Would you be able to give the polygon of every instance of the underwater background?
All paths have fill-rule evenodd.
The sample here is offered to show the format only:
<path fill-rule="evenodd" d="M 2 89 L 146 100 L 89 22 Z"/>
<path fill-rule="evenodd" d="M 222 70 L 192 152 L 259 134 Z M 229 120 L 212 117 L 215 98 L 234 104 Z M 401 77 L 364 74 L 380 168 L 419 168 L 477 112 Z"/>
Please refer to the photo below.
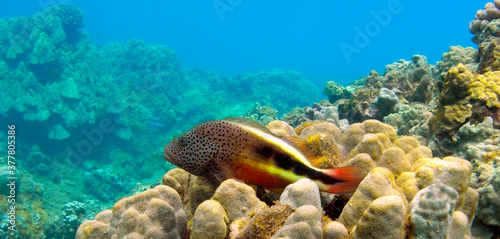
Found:
<path fill-rule="evenodd" d="M 213 1 L 202 3 L 151 1 L 35 1 L 3 1 L 0 10 L 0 176 L 0 238 L 230 238 L 443 238 L 500 238 L 500 136 L 500 1 L 424 1 L 318 2 Z M 232 180 L 217 185 L 175 167 L 163 159 L 163 147 L 174 137 L 205 121 L 239 116 L 257 121 L 277 135 L 303 138 L 315 156 L 325 158 L 320 167 L 358 166 L 363 168 L 365 178 L 354 193 L 339 195 L 319 193 L 316 185 L 302 180 L 289 186 L 281 195 Z"/>

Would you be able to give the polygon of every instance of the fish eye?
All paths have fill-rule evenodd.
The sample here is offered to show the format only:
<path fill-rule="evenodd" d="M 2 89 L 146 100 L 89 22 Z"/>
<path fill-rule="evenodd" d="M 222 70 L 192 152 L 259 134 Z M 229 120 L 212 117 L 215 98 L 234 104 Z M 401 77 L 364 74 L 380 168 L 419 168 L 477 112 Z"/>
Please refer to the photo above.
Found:
<path fill-rule="evenodd" d="M 179 140 L 179 144 L 182 146 L 186 146 L 188 143 L 188 141 L 186 137 L 180 137 Z"/>

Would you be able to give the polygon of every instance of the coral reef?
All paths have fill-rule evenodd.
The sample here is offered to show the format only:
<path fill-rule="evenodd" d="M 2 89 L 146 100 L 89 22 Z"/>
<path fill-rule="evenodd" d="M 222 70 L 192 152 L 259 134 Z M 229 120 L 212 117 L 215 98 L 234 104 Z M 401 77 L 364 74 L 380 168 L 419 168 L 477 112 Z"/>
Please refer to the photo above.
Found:
<path fill-rule="evenodd" d="M 475 20 L 471 21 L 469 27 L 470 30 L 475 36 L 471 39 L 478 44 L 479 60 L 479 65 L 477 69 L 478 73 L 492 72 L 500 69 L 499 52 L 500 50 L 499 45 L 500 41 L 499 40 L 500 34 L 499 30 L 500 18 L 499 10 L 500 2 L 497 0 L 492 3 L 487 3 L 484 10 L 478 10 L 476 14 Z"/>
<path fill-rule="evenodd" d="M 323 238 L 337 239 L 335 238 L 346 238 L 348 234 L 347 230 L 343 224 L 339 222 L 335 221 L 329 221 L 323 228 L 323 233 L 324 231 Z"/>
<path fill-rule="evenodd" d="M 409 102 L 416 102 L 429 103 L 433 95 L 433 86 L 437 78 L 437 71 L 433 65 L 429 65 L 425 56 L 419 55 L 413 55 L 410 61 L 401 60 L 397 63 L 394 63 L 386 66 L 384 77 L 381 82 L 383 87 L 390 89 L 398 89 L 402 97 Z"/>
<path fill-rule="evenodd" d="M 21 187 L 21 176 L 17 170 L 9 170 L 12 169 L 7 166 L 0 166 L 0 186 L 0 194 L 5 195 L 19 195 L 19 194 Z M 11 189 L 10 184 L 14 184 L 15 185 L 15 189 Z M 3 160 L 0 161 L 6 163 L 3 165 L 9 165 Z M 14 178 L 12 179 L 9 178 Z M 13 183 L 10 182 L 15 182 Z"/>
<path fill-rule="evenodd" d="M 338 112 L 336 107 L 328 103 L 329 102 L 321 101 L 323 102 L 313 104 L 313 107 L 305 107 L 304 111 L 307 118 L 311 120 L 327 121 L 337 124 L 335 125 L 339 125 L 339 119 Z"/>
<path fill-rule="evenodd" d="M 321 96 L 319 88 L 308 81 L 297 72 L 275 70 L 228 77 L 211 72 L 184 68 L 173 50 L 163 45 L 152 45 L 133 39 L 123 43 L 112 43 L 101 46 L 93 43 L 84 28 L 84 16 L 81 10 L 72 5 L 61 4 L 48 7 L 30 17 L 0 18 L 0 111 L 0 121 L 4 126 L 13 122 L 28 129 L 18 131 L 16 137 L 24 145 L 16 150 L 19 155 L 24 155 L 21 167 L 25 169 L 23 176 L 36 178 L 26 184 L 23 180 L 21 190 L 30 189 L 33 181 L 44 196 L 30 191 L 32 202 L 24 198 L 22 218 L 27 225 L 33 225 L 33 230 L 19 229 L 18 237 L 52 238 L 56 235 L 70 235 L 76 224 L 103 209 L 110 207 L 112 202 L 127 195 L 134 190 L 141 191 L 153 184 L 161 173 L 174 167 L 158 159 L 160 145 L 167 139 L 194 125 L 203 121 L 241 115 L 253 110 L 258 110 L 257 117 L 265 123 L 298 106 L 306 106 Z M 191 216 L 199 204 L 213 195 L 206 196 L 210 190 L 202 183 L 199 191 L 193 190 L 193 202 L 183 196 L 182 200 L 193 207 Z M 85 205 L 85 213 L 67 217 L 61 213 L 63 205 L 77 200 Z M 0 134 L 6 139 L 5 129 Z M 255 102 L 261 102 L 261 106 L 255 107 Z M 48 224 L 45 218 L 54 220 Z M 195 178 L 188 183 L 198 182 Z M 63 218 L 69 218 L 63 224 Z"/>
<path fill-rule="evenodd" d="M 378 95 L 372 103 L 376 106 L 379 111 L 378 114 L 382 116 L 385 116 L 398 110 L 397 109 L 397 108 L 400 104 L 399 100 L 396 94 L 392 90 L 385 88 L 381 88 L 379 93 Z"/>
<path fill-rule="evenodd" d="M 418 192 L 410 204 L 409 208 L 410 212 L 410 219 L 412 227 L 412 233 L 415 238 L 421 237 L 428 238 L 446 238 L 450 233 L 450 229 L 457 229 L 451 227 L 452 217 L 459 199 L 458 194 L 454 189 L 445 185 L 437 183 L 438 184 L 433 184 Z M 463 238 L 465 233 L 457 238 Z"/>
<path fill-rule="evenodd" d="M 393 195 L 391 196 L 385 196 L 378 198 L 371 202 L 358 223 L 354 232 L 353 238 L 393 238 L 395 239 L 404 237 L 404 227 L 405 203 L 400 197 Z M 378 226 L 382 220 L 386 225 L 385 227 L 378 227 Z M 377 231 L 373 229 L 377 227 Z"/>
<path fill-rule="evenodd" d="M 500 160 L 497 156 L 491 164 L 482 164 L 478 166 L 473 175 L 471 185 L 477 189 L 479 196 L 479 202 L 477 210 L 476 215 L 481 221 L 487 225 L 497 226 L 496 227 L 500 226 L 500 218 L 499 214 L 500 208 L 500 203 L 499 199 L 500 193 L 498 186 L 500 183 Z"/>
<path fill-rule="evenodd" d="M 277 120 L 269 122 L 266 126 L 266 128 L 270 130 L 273 134 L 280 136 L 297 136 L 293 127 L 286 123 L 286 122 L 278 120 Z"/>
<path fill-rule="evenodd" d="M 308 106 L 302 109 L 296 108 L 290 112 L 284 115 L 282 120 L 286 122 L 293 127 L 296 127 L 301 124 L 311 121 L 328 121 L 340 126 L 341 123 L 338 112 L 337 107 L 333 105 L 329 102 L 324 100 L 319 103 L 314 103 L 312 107 Z"/>
<path fill-rule="evenodd" d="M 229 220 L 232 221 L 237 220 L 235 219 L 245 218 L 252 214 L 265 208 L 265 203 L 261 202 L 256 196 L 255 191 L 249 186 L 231 179 L 225 181 L 218 187 L 211 199 L 219 202 L 227 213 Z"/>
<path fill-rule="evenodd" d="M 77 239 L 94 238 L 123 238 L 127 237 L 134 238 L 140 237 L 151 238 L 159 238 L 167 236 L 169 238 L 178 238 L 185 234 L 186 228 L 186 215 L 183 209 L 179 194 L 173 189 L 164 185 L 160 185 L 152 189 L 147 190 L 139 194 L 126 198 L 122 199 L 116 203 L 111 210 L 104 211 L 97 215 L 95 219 L 84 222 L 78 229 L 76 236 Z"/>
<path fill-rule="evenodd" d="M 375 199 L 386 196 L 398 196 L 403 198 L 396 185 L 393 174 L 388 170 L 384 168 L 375 168 L 370 172 L 360 184 L 354 195 L 350 198 L 349 203 L 347 203 L 338 219 L 347 229 L 349 231 L 355 228 L 360 219 L 363 217 L 364 213 Z"/>
<path fill-rule="evenodd" d="M 229 221 L 228 217 L 222 205 L 218 202 L 214 200 L 207 200 L 199 205 L 194 215 L 192 230 L 190 237 L 194 239 L 197 238 L 203 239 L 204 238 L 222 239 L 226 237 L 228 233 L 228 229 L 227 225 Z"/>
<path fill-rule="evenodd" d="M 273 109 L 269 104 L 262 106 L 257 102 L 255 105 L 255 108 L 251 110 L 246 113 L 245 118 L 247 118 L 260 123 L 264 125 L 266 125 L 270 122 L 274 120 L 277 120 L 277 110 Z"/>
<path fill-rule="evenodd" d="M 447 138 L 453 138 L 459 128 L 467 122 L 476 123 L 482 122 L 485 117 L 492 116 L 495 122 L 499 122 L 496 116 L 500 107 L 500 101 L 498 100 L 500 93 L 500 72 L 487 72 L 481 75 L 477 75 L 467 69 L 462 63 L 456 67 L 452 67 L 445 76 L 442 90 L 439 97 L 439 102 L 434 114 L 429 123 L 431 130 L 440 141 Z"/>
<path fill-rule="evenodd" d="M 496 0 L 493 3 L 489 2 L 484 6 L 484 10 L 479 10 L 476 12 L 475 19 L 469 23 L 469 29 L 472 34 L 476 35 L 476 37 L 472 40 L 477 43 L 478 39 L 477 38 L 478 35 L 485 30 L 490 21 L 500 18 L 500 1 Z"/>
<path fill-rule="evenodd" d="M 19 168 L 16 169 L 17 180 L 9 180 L 9 182 L 4 182 L 7 178 L 3 167 L 0 170 L 2 177 L 2 181 L 6 187 L 12 181 L 16 181 L 16 187 L 15 197 L 13 197 L 10 191 L 6 193 L 0 193 L 0 218 L 2 219 L 0 225 L 0 238 L 36 238 L 51 237 L 51 230 L 58 230 L 59 234 L 66 235 L 70 238 L 74 237 L 74 233 L 69 230 L 76 230 L 80 223 L 86 217 L 81 217 L 78 209 L 76 214 L 68 213 L 67 214 L 61 213 L 61 205 L 58 205 L 58 215 L 51 218 L 46 206 L 44 200 L 48 195 L 37 181 L 37 179 L 32 177 L 26 170 Z M 15 216 L 15 228 L 10 228 L 16 230 L 10 230 L 9 227 L 12 227 L 12 216 Z M 8 165 L 4 158 L 0 158 L 0 164 Z M 59 221 L 58 217 L 66 215 L 65 221 Z M 12 206 L 15 206 L 15 210 L 12 212 Z M 76 219 L 76 221 L 68 220 L 69 219 Z M 53 223 L 54 218 L 57 222 Z"/>
<path fill-rule="evenodd" d="M 282 228 L 290 214 L 292 214 L 293 210 L 289 205 L 280 203 L 278 200 L 276 204 L 257 213 L 237 235 L 237 238 L 270 238 L 278 232 Z"/>
<path fill-rule="evenodd" d="M 442 61 L 438 62 L 437 65 L 439 72 L 445 74 L 452 67 L 456 66 L 461 63 L 470 71 L 476 71 L 478 66 L 479 60 L 479 55 L 478 51 L 471 47 L 467 47 L 465 48 L 461 46 L 451 46 L 448 52 L 442 53 Z"/>
<path fill-rule="evenodd" d="M 61 4 L 53 6 L 46 9 L 46 12 L 55 16 L 60 19 L 61 25 L 65 32 L 66 38 L 71 42 L 77 41 L 80 36 L 78 30 L 84 26 L 83 15 L 80 9 L 75 6 L 67 4 Z"/>
<path fill-rule="evenodd" d="M 408 61 L 402 60 L 386 66 L 384 75 L 373 71 L 346 87 L 329 80 L 322 91 L 330 99 L 310 105 L 320 97 L 320 91 L 297 72 L 275 70 L 225 77 L 209 71 L 183 68 L 173 50 L 161 45 L 149 45 L 139 40 L 95 46 L 82 28 L 84 24 L 82 11 L 71 5 L 59 5 L 47 8 L 31 17 L 0 19 L 0 95 L 0 120 L 5 126 L 11 118 L 33 131 L 19 131 L 18 138 L 25 146 L 19 147 L 18 155 L 26 155 L 16 182 L 20 191 L 16 207 L 19 230 L 9 235 L 6 196 L 10 188 L 0 188 L 0 237 L 25 238 L 110 238 L 144 237 L 211 238 L 413 238 L 431 237 L 473 238 L 481 234 L 498 237 L 500 202 L 499 112 L 500 106 L 500 1 L 495 0 L 477 13 L 469 28 L 479 49 L 451 47 L 436 66 L 428 64 L 425 56 L 415 55 Z M 249 118 L 264 124 L 277 135 L 299 137 L 316 158 L 311 163 L 320 168 L 347 166 L 362 166 L 365 177 L 354 193 L 343 195 L 320 193 L 316 185 L 307 179 L 296 182 L 280 192 L 271 192 L 232 180 L 215 183 L 156 160 L 161 153 L 157 147 L 169 138 L 203 121 L 245 114 Z M 163 185 L 148 189 L 165 170 L 170 171 L 162 177 Z M 110 210 L 110 203 L 130 193 L 139 193 L 118 201 Z M 0 175 L 6 175 L 6 167 L 0 167 Z M 101 210 L 93 219 L 79 224 Z"/>
<path fill-rule="evenodd" d="M 273 237 L 277 239 L 282 238 L 322 238 L 323 234 L 321 223 L 321 211 L 315 207 L 311 205 L 305 205 L 296 209 L 296 211 L 289 216 L 283 226 Z"/>
<path fill-rule="evenodd" d="M 263 202 L 263 193 L 257 194 L 253 188 L 230 178 L 218 185 L 201 177 L 193 176 L 180 169 L 172 170 L 163 176 L 164 183 L 180 194 L 178 199 L 182 204 L 188 220 L 186 234 L 180 236 L 195 238 L 303 238 L 343 237 L 356 238 L 394 238 L 436 236 L 455 236 L 459 238 L 471 238 L 472 222 L 483 206 L 477 207 L 479 201 L 491 196 L 492 192 L 484 182 L 489 183 L 499 177 L 490 177 L 492 170 L 486 169 L 478 173 L 487 180 L 479 179 L 470 183 L 479 185 L 477 191 L 469 186 L 473 167 L 469 161 L 455 157 L 433 158 L 430 149 L 420 144 L 417 139 L 408 136 L 398 137 L 394 128 L 375 120 L 368 120 L 361 123 L 354 123 L 343 133 L 334 123 L 322 121 L 310 121 L 293 130 L 283 121 L 272 121 L 267 127 L 284 135 L 296 135 L 305 139 L 305 146 L 314 149 L 320 149 L 315 152 L 319 159 L 310 163 L 329 167 L 348 165 L 363 167 L 366 176 L 353 194 L 337 196 L 319 192 L 318 186 L 309 179 L 303 179 L 287 186 L 277 200 Z M 86 231 L 102 234 L 99 230 L 93 228 L 105 227 L 109 221 L 99 222 L 87 221 L 79 229 L 79 233 Z M 330 209 L 326 210 L 332 204 L 338 207 L 339 214 L 335 215 Z M 491 221 L 490 216 L 485 213 L 484 218 Z"/>
<path fill-rule="evenodd" d="M 79 226 L 83 221 L 83 219 L 85 216 L 85 206 L 83 203 L 75 201 L 75 202 L 68 203 L 63 206 L 62 210 L 62 231 L 66 232 L 66 234 L 61 236 L 65 238 L 69 238 L 74 237 Z"/>
<path fill-rule="evenodd" d="M 288 123 L 290 126 L 295 127 L 309 120 L 307 118 L 305 115 L 305 109 L 297 107 L 296 107 L 289 112 L 283 115 L 282 120 Z"/>
<path fill-rule="evenodd" d="M 319 190 L 317 186 L 309 179 L 302 179 L 294 183 L 289 185 L 283 192 L 280 197 L 280 201 L 281 203 L 290 205 L 292 208 L 297 209 L 304 205 L 311 205 L 315 207 L 319 210 L 321 209 L 321 202 L 319 196 Z"/>
<path fill-rule="evenodd" d="M 384 118 L 384 123 L 391 125 L 397 132 L 398 136 L 411 136 L 415 138 L 419 141 L 421 145 L 428 145 L 428 137 L 431 133 L 428 125 L 429 121 L 433 114 L 428 110 L 426 105 L 416 103 L 411 105 L 401 105 L 399 108 L 397 113 L 390 114 Z"/>
<path fill-rule="evenodd" d="M 379 89 L 366 88 L 362 88 L 355 91 L 351 96 L 349 100 L 341 100 L 337 101 L 338 106 L 339 118 L 345 118 L 351 123 L 361 122 L 367 119 L 376 118 L 377 114 L 375 106 L 371 104 L 379 94 Z"/>
<path fill-rule="evenodd" d="M 411 61 L 402 60 L 386 66 L 385 73 L 382 78 L 377 72 L 373 71 L 366 77 L 365 87 L 356 89 L 348 100 L 340 100 L 336 102 L 338 109 L 340 118 L 348 119 L 350 123 L 361 122 L 367 119 L 376 119 L 381 120 L 389 114 L 397 112 L 397 108 L 400 104 L 417 103 L 429 104 L 436 93 L 435 87 L 438 77 L 438 71 L 435 66 L 428 64 L 425 56 L 419 55 L 413 55 Z"/>
<path fill-rule="evenodd" d="M 318 168 L 330 168 L 342 165 L 342 161 L 345 153 L 343 147 L 339 143 L 341 139 L 341 131 L 335 124 L 328 122 L 320 122 L 317 121 L 306 123 L 296 128 L 296 133 L 305 139 L 306 146 L 310 151 L 313 154 L 318 158 L 314 163 Z"/>
<path fill-rule="evenodd" d="M 328 99 L 332 104 L 336 102 L 337 100 L 342 99 L 349 98 L 352 93 L 349 89 L 350 88 L 346 88 L 339 84 L 333 81 L 328 81 L 324 87 L 323 91 L 322 93 L 328 97 Z"/>
<path fill-rule="evenodd" d="M 459 129 L 453 140 L 446 140 L 440 143 L 432 141 L 433 150 L 437 152 L 450 154 L 465 158 L 471 162 L 474 168 L 471 180 L 470 185 L 477 190 L 479 201 L 476 213 L 476 218 L 480 219 L 486 225 L 500 226 L 500 219 L 498 212 L 500 209 L 500 203 L 497 199 L 500 191 L 496 185 L 498 185 L 498 162 L 500 162 L 499 156 L 500 134 L 500 130 L 494 128 L 492 118 L 488 117 L 483 122 L 476 125 L 467 123 Z"/>
<path fill-rule="evenodd" d="M 339 125 L 339 119 L 338 115 L 337 108 L 327 101 L 325 99 L 319 103 L 314 103 L 312 107 L 296 108 L 286 114 L 281 119 L 286 122 L 293 127 L 297 127 L 299 125 L 309 121 L 319 120 L 323 120 L 333 122 Z"/>

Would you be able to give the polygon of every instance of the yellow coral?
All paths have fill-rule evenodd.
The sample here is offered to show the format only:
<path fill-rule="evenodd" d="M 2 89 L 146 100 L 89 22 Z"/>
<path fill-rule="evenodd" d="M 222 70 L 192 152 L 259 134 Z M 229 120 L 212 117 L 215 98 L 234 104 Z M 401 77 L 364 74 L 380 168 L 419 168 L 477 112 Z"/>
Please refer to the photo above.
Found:
<path fill-rule="evenodd" d="M 406 204 L 402 195 L 396 185 L 393 174 L 387 169 L 380 167 L 378 167 L 371 170 L 367 177 L 361 182 L 356 191 L 344 208 L 338 220 L 340 222 L 345 225 L 350 232 L 356 225 L 370 205 L 374 200 L 381 197 L 394 195 L 403 199 L 404 204 Z"/>
<path fill-rule="evenodd" d="M 422 158 L 416 161 L 411 167 L 409 171 L 400 175 L 396 182 L 402 189 L 408 201 L 412 200 L 416 190 L 420 190 L 431 185 L 431 184 L 439 182 L 447 185 L 453 188 L 459 193 L 460 197 L 459 205 L 461 205 L 465 197 L 465 194 L 468 188 L 472 167 L 471 163 L 463 159 L 452 157 L 446 157 L 442 159 L 436 158 Z"/>
<path fill-rule="evenodd" d="M 318 157 L 314 164 L 316 166 L 320 168 L 330 168 L 341 165 L 341 162 L 339 154 L 339 147 L 336 143 L 332 135 L 321 133 L 315 134 L 307 136 L 306 141 L 308 149 L 310 149 L 313 154 Z"/>
<path fill-rule="evenodd" d="M 370 155 L 374 161 L 379 161 L 380 158 L 385 150 L 390 147 L 391 143 L 387 135 L 388 134 L 379 133 L 375 134 L 365 134 L 364 136 L 357 146 L 350 152 L 350 157 L 360 153 L 366 153 Z"/>
<path fill-rule="evenodd" d="M 448 122 L 459 123 L 464 123 L 467 119 L 471 117 L 472 113 L 472 105 L 467 103 L 467 104 L 463 105 L 457 104 L 448 106 L 444 106 L 444 115 Z"/>
<path fill-rule="evenodd" d="M 471 98 L 481 101 L 485 103 L 487 107 L 492 108 L 500 108 L 500 103 L 499 99 L 500 93 L 500 71 L 493 72 L 487 72 L 482 75 L 478 75 L 472 85 L 471 93 L 472 91 Z"/>
<path fill-rule="evenodd" d="M 490 71 L 483 74 L 475 74 L 467 69 L 462 63 L 457 66 L 451 68 L 447 73 L 444 79 L 444 85 L 440 97 L 439 105 L 430 121 L 430 127 L 432 131 L 436 131 L 439 134 L 445 133 L 445 136 L 465 123 L 472 118 L 479 119 L 484 116 L 481 110 L 474 110 L 474 108 L 481 107 L 489 108 L 487 110 L 498 110 L 500 107 L 500 71 Z"/>
<path fill-rule="evenodd" d="M 192 226 L 192 232 L 190 238 L 194 239 L 198 239 L 209 238 L 216 239 L 220 238 L 222 239 L 226 237 L 228 230 L 227 224 L 229 223 L 228 217 L 221 204 L 214 200 L 207 200 L 200 204 L 196 211 L 194 215 L 194 220 Z"/>

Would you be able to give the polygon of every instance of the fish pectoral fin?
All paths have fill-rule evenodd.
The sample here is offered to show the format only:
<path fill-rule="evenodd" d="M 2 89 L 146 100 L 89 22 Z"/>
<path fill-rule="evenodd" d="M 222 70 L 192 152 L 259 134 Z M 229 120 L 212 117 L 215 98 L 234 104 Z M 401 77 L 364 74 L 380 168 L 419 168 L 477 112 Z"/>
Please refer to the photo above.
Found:
<path fill-rule="evenodd" d="M 229 169 L 222 164 L 218 163 L 216 163 L 217 172 L 214 172 L 213 174 L 216 179 L 220 182 L 222 182 L 228 179 L 234 179 L 240 182 L 241 182 L 240 180 L 235 177 L 234 176 L 230 169 Z"/>
<path fill-rule="evenodd" d="M 230 179 L 226 177 L 222 174 L 215 173 L 217 174 L 214 174 L 215 179 L 220 183 L 221 183 L 227 179 Z"/>

